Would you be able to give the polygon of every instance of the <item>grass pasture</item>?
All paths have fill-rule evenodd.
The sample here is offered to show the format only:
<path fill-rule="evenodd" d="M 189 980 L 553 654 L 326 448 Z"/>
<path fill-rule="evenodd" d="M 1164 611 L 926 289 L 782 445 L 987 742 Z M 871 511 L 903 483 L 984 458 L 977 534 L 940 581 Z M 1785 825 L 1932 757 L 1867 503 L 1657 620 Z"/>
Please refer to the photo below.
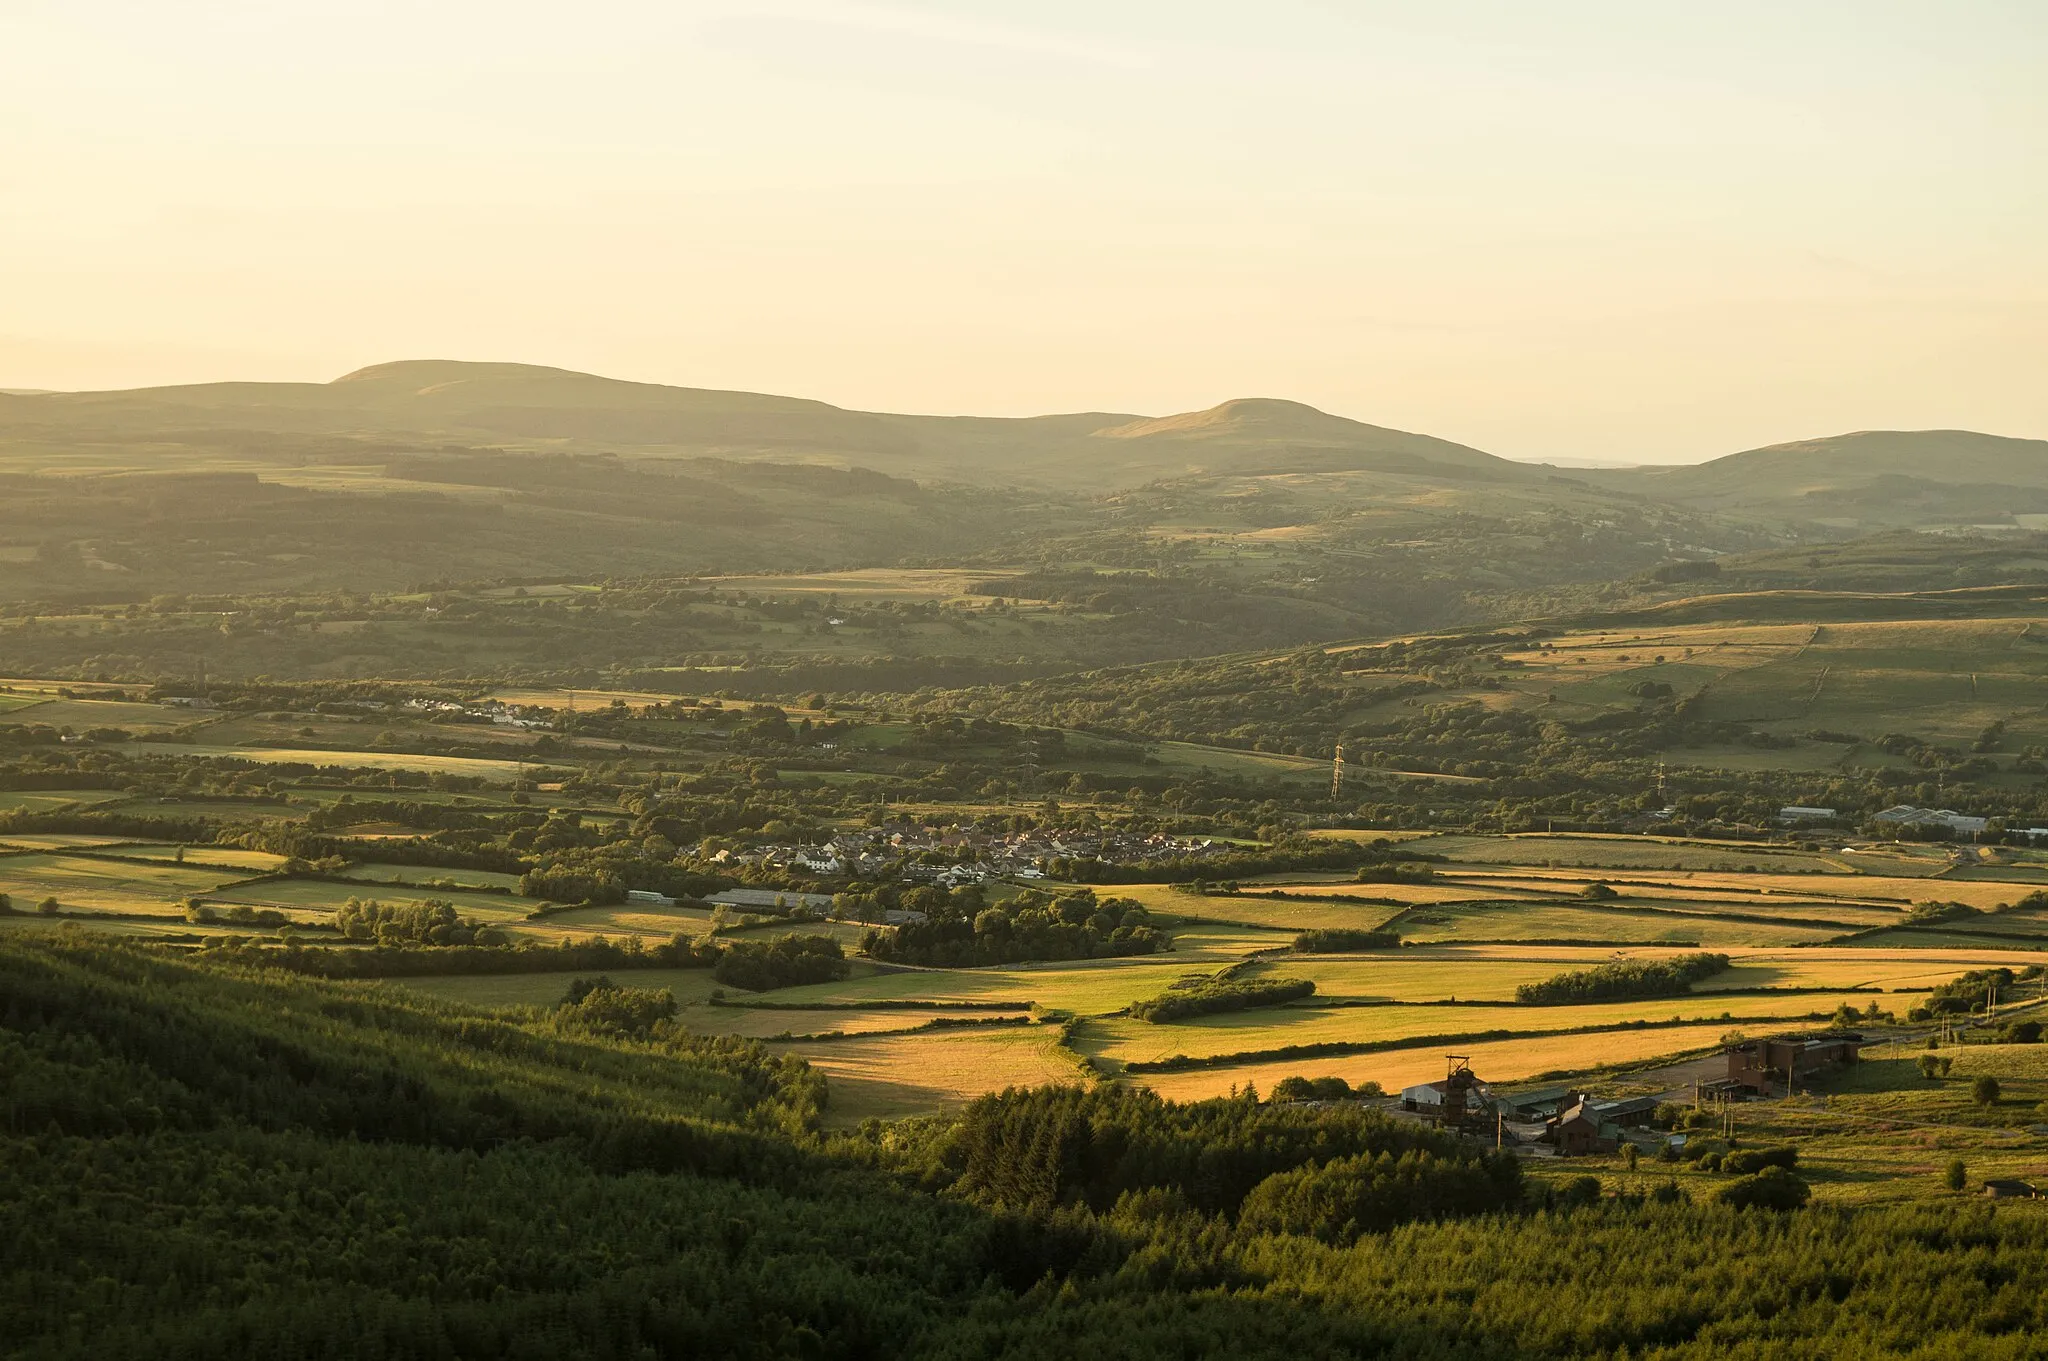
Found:
<path fill-rule="evenodd" d="M 1531 833 L 1500 836 L 1440 835 L 1409 842 L 1406 848 L 1466 863 L 1611 869 L 1709 870 L 1740 871 L 1751 868 L 1775 873 L 1838 872 L 1845 867 L 1834 855 L 1771 847 L 1756 847 L 1674 838 Z"/>
<path fill-rule="evenodd" d="M 48 698 L 9 708 L 0 708 L 0 726 L 19 724 L 39 724 L 57 728 L 69 727 L 82 732 L 94 728 L 120 728 L 130 732 L 157 733 L 175 730 L 193 724 L 195 716 L 192 711 L 160 705 L 107 700 Z"/>
<path fill-rule="evenodd" d="M 73 804 L 94 805 L 118 801 L 130 797 L 125 791 L 109 790 L 66 789 L 59 790 L 0 791 L 0 813 L 23 811 L 45 811 Z"/>
<path fill-rule="evenodd" d="M 1354 904 L 1321 902 L 1310 900 L 1281 900 L 1244 896 L 1220 896 L 1212 898 L 1186 900 L 1200 906 L 1188 909 L 1193 917 L 1201 921 L 1263 928 L 1291 935 L 1305 930 L 1334 928 L 1347 929 L 1375 929 L 1403 908 L 1398 904 L 1379 904 L 1363 900 Z M 1287 944 L 1287 938 L 1275 943 Z"/>
<path fill-rule="evenodd" d="M 1634 909 L 1622 904 L 1481 902 L 1437 905 L 1411 911 L 1392 924 L 1406 941 L 1439 944 L 1459 941 L 1576 940 L 1649 945 L 1695 943 L 1701 948 L 1783 945 L 1821 942 L 1844 934 L 1840 927 L 1785 919 L 1763 922 L 1699 913 Z"/>
<path fill-rule="evenodd" d="M 229 847 L 156 843 L 136 843 L 108 847 L 104 853 L 127 859 L 176 865 L 179 851 L 183 851 L 186 864 L 207 867 L 217 866 L 252 874 L 271 873 L 287 863 L 287 857 L 271 852 Z"/>
<path fill-rule="evenodd" d="M 520 922 L 536 904 L 533 900 L 510 896 L 425 888 L 413 886 L 355 884 L 305 879 L 286 879 L 235 885 L 207 895 L 209 902 L 333 912 L 351 897 L 401 904 L 436 899 L 452 903 L 462 915 L 499 923 Z"/>
<path fill-rule="evenodd" d="M 28 910 L 47 897 L 56 897 L 64 910 L 174 915 L 177 900 L 196 894 L 205 894 L 224 881 L 224 872 L 143 862 L 87 858 L 51 853 L 0 857 L 0 892 L 9 893 L 19 910 Z"/>
<path fill-rule="evenodd" d="M 400 988 L 464 1005 L 486 1008 L 525 1006 L 551 1006 L 562 1001 L 573 979 L 591 976 L 591 970 L 502 975 L 470 975 L 389 979 L 370 986 Z M 708 969 L 637 969 L 613 975 L 624 986 L 667 990 L 685 1007 L 705 1001 L 717 986 Z"/>
<path fill-rule="evenodd" d="M 464 868 L 460 869 L 368 862 L 350 865 L 347 872 L 351 878 L 376 880 L 381 882 L 426 886 L 429 881 L 444 881 L 471 888 L 516 890 L 521 878 L 517 875 Z"/>

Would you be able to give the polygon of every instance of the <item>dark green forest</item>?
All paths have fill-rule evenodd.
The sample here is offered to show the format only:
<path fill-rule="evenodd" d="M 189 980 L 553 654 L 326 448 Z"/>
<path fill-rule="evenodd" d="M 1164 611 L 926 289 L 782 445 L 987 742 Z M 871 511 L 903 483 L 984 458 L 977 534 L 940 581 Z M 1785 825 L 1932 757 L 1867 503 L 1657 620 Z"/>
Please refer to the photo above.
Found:
<path fill-rule="evenodd" d="M 1118 1356 L 1697 1357 L 2030 1356 L 2048 1319 L 2048 1220 L 1979 1203 L 1787 1210 L 1600 1194 L 1597 1180 L 1541 1184 L 1455 1138 L 1361 1113 L 1236 1098 L 1179 1106 L 1142 1094 L 1054 1089 L 989 1096 L 955 1117 L 827 1135 L 818 1122 L 830 1093 L 805 1067 L 742 1042 L 693 1040 L 656 1016 L 629 1033 L 579 1014 L 594 1000 L 493 1018 L 388 992 L 73 940 L 0 946 L 0 1343 L 7 1357 L 1067 1357 L 1084 1348 Z"/>

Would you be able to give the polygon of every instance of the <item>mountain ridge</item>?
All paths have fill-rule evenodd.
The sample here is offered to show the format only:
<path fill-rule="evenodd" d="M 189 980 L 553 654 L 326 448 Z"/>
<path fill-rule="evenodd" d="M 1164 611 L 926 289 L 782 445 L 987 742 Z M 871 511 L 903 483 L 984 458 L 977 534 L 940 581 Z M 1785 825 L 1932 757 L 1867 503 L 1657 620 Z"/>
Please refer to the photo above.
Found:
<path fill-rule="evenodd" d="M 1560 475 L 1559 465 L 1513 460 L 1436 436 L 1373 425 L 1281 397 L 1236 397 L 1207 408 L 1163 415 L 1089 411 L 1010 417 L 862 411 L 804 397 L 617 379 L 566 368 L 506 361 L 411 359 L 367 365 L 324 383 L 226 382 L 78 392 L 0 393 L 0 436 L 133 441 L 154 433 L 185 440 L 207 431 L 262 431 L 419 444 L 480 443 L 532 450 L 620 448 L 638 455 L 687 454 L 851 463 L 906 477 L 1103 491 L 1189 476 L 1367 473 L 1450 482 L 1530 482 Z M 1568 469 L 1588 485 L 1693 507 L 1795 519 L 1895 523 L 2048 509 L 2048 441 L 1953 430 L 1865 430 L 1762 446 L 1694 464 Z"/>

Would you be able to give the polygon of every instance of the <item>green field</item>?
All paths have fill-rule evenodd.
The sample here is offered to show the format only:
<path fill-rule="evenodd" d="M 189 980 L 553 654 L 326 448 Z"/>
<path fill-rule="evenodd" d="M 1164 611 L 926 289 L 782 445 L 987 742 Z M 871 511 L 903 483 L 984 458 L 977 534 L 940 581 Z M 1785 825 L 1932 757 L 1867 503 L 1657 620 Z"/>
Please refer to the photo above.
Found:
<path fill-rule="evenodd" d="M 397 988 L 471 1006 L 490 1008 L 521 1006 L 553 1006 L 561 1001 L 574 978 L 590 976 L 587 970 L 539 973 L 408 978 L 383 981 L 375 986 Z M 634 987 L 666 990 L 686 1005 L 704 1001 L 717 986 L 708 969 L 636 969 L 620 980 Z"/>
<path fill-rule="evenodd" d="M 1393 925 L 1405 940 L 1440 944 L 1460 940 L 1570 940 L 1627 942 L 1644 944 L 1694 942 L 1705 948 L 1813 943 L 1842 935 L 1841 928 L 1802 924 L 1790 918 L 1776 923 L 1740 921 L 1710 915 L 1633 911 L 1620 907 L 1560 902 L 1539 904 L 1503 903 L 1442 904 L 1414 910 Z"/>
<path fill-rule="evenodd" d="M 430 881 L 448 882 L 467 887 L 517 889 L 521 877 L 517 875 L 465 868 L 459 869 L 368 862 L 349 865 L 347 873 L 352 878 L 427 886 Z"/>
<path fill-rule="evenodd" d="M 461 914 L 495 922 L 519 921 L 538 903 L 514 896 L 392 885 L 370 885 L 291 879 L 262 881 L 229 887 L 208 896 L 210 902 L 332 911 L 340 907 L 350 896 L 388 903 L 402 903 L 438 900 L 453 903 Z"/>
<path fill-rule="evenodd" d="M 0 813 L 19 811 L 42 811 L 72 804 L 95 805 L 129 798 L 127 792 L 114 790 L 67 789 L 47 791 L 0 791 Z"/>
<path fill-rule="evenodd" d="M 24 699 L 16 696 L 0 696 L 0 724 L 40 724 L 56 728 L 72 728 L 82 732 L 94 728 L 120 728 L 130 732 L 159 733 L 189 726 L 196 720 L 193 711 L 159 705 L 113 701 L 52 698 L 8 704 L 4 701 Z"/>
<path fill-rule="evenodd" d="M 139 862 L 90 859 L 53 854 L 0 856 L 0 891 L 11 895 L 18 909 L 27 910 L 46 897 L 55 896 L 65 910 L 175 914 L 177 900 L 210 890 L 225 880 L 227 873 Z"/>
<path fill-rule="evenodd" d="M 1629 869 L 1738 870 L 1753 868 L 1775 873 L 1838 872 L 1846 867 L 1836 857 L 1789 849 L 1751 847 L 1664 838 L 1529 834 L 1506 836 L 1453 835 L 1431 836 L 1407 844 L 1411 850 L 1481 864 Z"/>

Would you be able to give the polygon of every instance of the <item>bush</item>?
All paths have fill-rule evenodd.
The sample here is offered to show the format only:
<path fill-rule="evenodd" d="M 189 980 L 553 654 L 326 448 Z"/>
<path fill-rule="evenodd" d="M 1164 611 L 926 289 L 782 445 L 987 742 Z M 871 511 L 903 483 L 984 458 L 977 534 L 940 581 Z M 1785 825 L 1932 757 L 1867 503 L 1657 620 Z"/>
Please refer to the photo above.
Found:
<path fill-rule="evenodd" d="M 1725 954 L 1699 952 L 1656 961 L 1623 961 L 1560 974 L 1542 982 L 1520 985 L 1515 996 L 1520 1003 L 1541 1005 L 1658 998 L 1688 994 L 1693 983 L 1728 969 L 1730 960 Z"/>
<path fill-rule="evenodd" d="M 42 915 L 54 916 L 60 913 L 61 907 L 58 899 L 54 896 L 49 896 L 39 902 L 37 910 Z"/>
<path fill-rule="evenodd" d="M 458 946 L 486 943 L 483 937 L 495 935 L 483 921 L 460 918 L 452 902 L 433 898 L 411 903 L 386 903 L 351 896 L 334 914 L 335 929 L 346 939 L 391 945 Z"/>
<path fill-rule="evenodd" d="M 563 1020 L 574 1027 L 613 1037 L 646 1038 L 657 1024 L 672 1018 L 679 1006 L 667 989 L 619 987 L 605 977 L 592 980 L 575 979 L 570 988 L 570 999 L 564 1001 L 560 1014 Z"/>
<path fill-rule="evenodd" d="M 1734 1175 L 1750 1175 L 1772 1167 L 1793 1171 L 1797 1168 L 1798 1152 L 1795 1147 L 1783 1146 L 1767 1149 L 1746 1149 L 1728 1153 L 1721 1162 L 1721 1170 Z"/>
<path fill-rule="evenodd" d="M 1564 1182 L 1555 1192 L 1555 1200 L 1559 1205 L 1569 1207 L 1595 1205 L 1601 1197 L 1603 1188 L 1598 1176 L 1580 1175 Z"/>
<path fill-rule="evenodd" d="M 1332 928 L 1306 931 L 1296 936 L 1291 947 L 1295 953 L 1338 953 L 1397 948 L 1401 942 L 1398 933 L 1392 931 Z"/>
<path fill-rule="evenodd" d="M 1605 882 L 1596 881 L 1585 886 L 1580 895 L 1584 899 L 1595 901 L 1609 901 L 1620 897 L 1618 891 Z"/>
<path fill-rule="evenodd" d="M 1157 1023 L 1165 1023 L 1194 1016 L 1280 1005 L 1312 996 L 1317 988 L 1313 981 L 1304 979 L 1234 980 L 1203 978 L 1184 985 L 1178 983 L 1158 997 L 1132 1004 L 1129 1014 L 1136 1019 Z"/>
<path fill-rule="evenodd" d="M 1243 1202 L 1239 1223 L 1247 1232 L 1299 1234 L 1335 1243 L 1350 1243 L 1363 1234 L 1385 1230 L 1412 1220 L 1476 1214 L 1499 1208 L 1519 1174 L 1511 1154 L 1477 1159 L 1438 1157 L 1422 1150 L 1395 1157 L 1392 1153 L 1362 1154 L 1272 1175 L 1256 1185 Z"/>
<path fill-rule="evenodd" d="M 1769 1166 L 1752 1176 L 1748 1176 L 1720 1189 L 1716 1198 L 1723 1203 L 1738 1208 L 1759 1208 L 1785 1211 L 1799 1208 L 1810 1198 L 1810 1189 L 1805 1182 L 1788 1169 L 1780 1166 Z"/>
<path fill-rule="evenodd" d="M 1289 1076 L 1275 1085 L 1271 1097 L 1274 1101 L 1324 1101 L 1347 1100 L 1364 1092 L 1355 1092 L 1344 1078 L 1329 1076 L 1311 1079 L 1298 1076 Z"/>
<path fill-rule="evenodd" d="M 1967 1166 L 1963 1159 L 1958 1157 L 1951 1160 L 1947 1166 L 1944 1176 L 1944 1183 L 1950 1191 L 1961 1192 L 1966 1188 L 1968 1179 Z"/>
<path fill-rule="evenodd" d="M 1170 933 L 1152 924 L 1151 916 L 1139 901 L 1121 898 L 1099 898 L 1089 889 L 1054 897 L 1036 892 L 999 904 L 987 904 L 978 888 L 958 890 L 914 889 L 898 896 L 899 906 L 926 913 L 926 919 L 866 933 L 861 950 L 874 959 L 932 967 L 982 967 L 1030 961 L 1142 956 L 1170 949 Z M 862 914 L 892 905 L 885 895 L 846 895 L 834 901 Z"/>
<path fill-rule="evenodd" d="M 2001 1085 L 1995 1077 L 1988 1075 L 1981 1075 L 1973 1081 L 1971 1090 L 1972 1100 L 1979 1106 L 1988 1108 L 1997 1105 L 2001 1096 Z"/>
<path fill-rule="evenodd" d="M 2006 1043 L 2019 1044 L 2035 1044 L 2040 1042 L 2043 1034 L 2043 1024 L 2038 1021 L 2029 1020 L 2014 1023 L 2006 1028 L 2004 1039 Z"/>
<path fill-rule="evenodd" d="M 845 977 L 851 967 L 837 942 L 826 936 L 788 934 L 773 942 L 738 941 L 725 949 L 712 970 L 718 982 L 751 991 L 764 991 L 776 988 L 831 981 Z"/>
<path fill-rule="evenodd" d="M 1367 866 L 1357 872 L 1356 883 L 1428 883 L 1434 878 L 1434 867 L 1429 863 L 1418 861 L 1402 861 L 1395 864 Z"/>

